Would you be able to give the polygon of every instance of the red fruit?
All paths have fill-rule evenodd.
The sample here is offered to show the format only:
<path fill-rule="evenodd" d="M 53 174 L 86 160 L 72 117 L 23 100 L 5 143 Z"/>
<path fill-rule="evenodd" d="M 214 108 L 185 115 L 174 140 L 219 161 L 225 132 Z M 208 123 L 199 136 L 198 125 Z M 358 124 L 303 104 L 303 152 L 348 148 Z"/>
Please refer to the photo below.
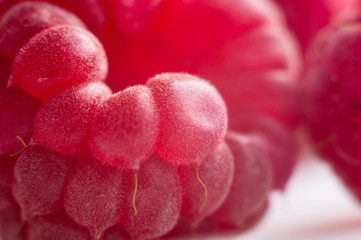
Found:
<path fill-rule="evenodd" d="M 235 173 L 231 188 L 227 198 L 222 205 L 212 216 L 220 222 L 226 224 L 237 227 L 248 217 L 250 213 L 262 205 L 267 197 L 269 191 L 272 184 L 272 177 L 271 168 L 266 156 L 266 153 L 257 145 L 252 142 L 252 140 L 244 136 L 232 132 L 227 134 L 226 142 L 227 142 L 234 156 L 235 168 Z"/>
<path fill-rule="evenodd" d="M 39 105 L 39 101 L 34 98 L 26 93 L 22 90 L 13 87 L 0 90 L 0 155 L 8 155 L 16 153 L 24 147 L 23 143 L 16 137 L 19 136 L 26 143 L 28 143 L 30 139 L 32 134 L 33 120 Z"/>
<path fill-rule="evenodd" d="M 90 149 L 94 157 L 104 162 L 117 167 L 134 169 L 138 169 L 140 163 L 146 159 L 152 154 L 158 134 L 158 114 L 155 108 L 155 104 L 150 90 L 144 86 L 135 86 L 113 95 L 113 96 L 102 102 L 98 109 L 91 126 L 90 139 Z"/>
<path fill-rule="evenodd" d="M 78 155 L 85 154 L 89 152 L 88 142 L 90 129 L 91 128 L 90 123 L 94 115 L 97 111 L 97 105 L 106 98 L 111 96 L 112 92 L 104 83 L 98 82 L 100 83 L 88 83 L 73 87 L 62 92 L 50 99 L 44 102 L 40 107 L 36 115 L 34 123 L 34 140 L 38 143 L 47 148 L 64 154 L 73 155 Z"/>
<path fill-rule="evenodd" d="M 211 154 L 198 166 L 195 164 L 178 167 L 178 173 L 180 177 L 182 192 L 182 204 L 181 215 L 188 217 L 195 226 L 199 224 L 205 217 L 217 210 L 226 198 L 229 192 L 233 180 L 234 170 L 234 163 L 233 156 L 229 148 L 225 143 L 221 143 L 213 153 Z"/>
<path fill-rule="evenodd" d="M 325 157 L 331 159 L 340 158 L 344 161 L 354 164 L 361 164 L 361 152 L 359 146 L 359 142 L 361 138 L 360 118 L 361 120 L 360 110 L 361 96 L 360 98 L 361 84 L 360 80 L 361 72 L 359 67 L 361 63 L 359 56 L 361 53 L 361 28 L 358 24 L 353 24 L 337 28 L 331 27 L 327 29 L 319 35 L 319 41 L 315 43 L 313 55 L 310 56 L 304 82 L 305 101 L 304 106 L 306 120 L 315 145 Z"/>
<path fill-rule="evenodd" d="M 15 171 L 13 192 L 20 203 L 27 222 L 24 228 L 25 238 L 29 240 L 72 239 L 132 239 L 139 240 L 162 237 L 175 226 L 182 213 L 192 220 L 189 229 L 198 226 L 198 233 L 227 233 L 238 228 L 252 226 L 262 214 L 272 182 L 272 169 L 268 161 L 274 162 L 275 168 L 284 173 L 289 167 L 281 162 L 289 155 L 275 149 L 277 143 L 287 145 L 280 131 L 262 122 L 244 136 L 231 136 L 232 153 L 224 141 L 229 115 L 232 126 L 245 115 L 262 114 L 294 127 L 298 100 L 294 84 L 299 68 L 297 52 L 291 38 L 283 27 L 280 15 L 267 0 L 179 0 L 175 1 L 149 0 L 129 1 L 101 0 L 44 0 L 67 8 L 85 21 L 106 46 L 111 62 L 110 85 L 116 90 L 141 82 L 158 73 L 184 71 L 195 75 L 168 73 L 157 75 L 149 80 L 146 85 L 129 88 L 105 99 L 111 93 L 101 82 L 106 78 L 107 70 L 106 56 L 99 41 L 84 29 L 69 24 L 45 27 L 31 34 L 23 47 L 18 52 L 13 61 L 9 84 L 19 87 L 44 102 L 40 110 L 29 118 L 24 118 L 28 133 L 22 145 L 22 135 L 16 135 L 10 140 L 11 124 L 0 130 L 6 137 L 4 143 L 18 142 L 16 150 L 6 154 L 22 152 L 23 145 L 30 144 L 17 163 L 20 167 Z M 22 108 L 14 108 L 4 115 L 0 110 L 0 124 Z M 197 76 L 209 79 L 225 96 L 226 104 L 215 88 Z M 39 157 L 24 159 L 33 148 L 44 149 L 36 153 Z M 24 14 L 14 21 L 25 19 L 36 25 L 37 17 L 32 20 Z M 11 167 L 4 166 L 5 177 L 14 175 Z M 102 8 L 103 4 L 112 21 L 106 23 Z M 7 72 L 2 83 L 0 69 L 0 88 L 8 82 Z M 0 193 L 0 219 L 2 203 L 11 202 L 11 195 L 2 202 Z M 58 154 L 68 162 L 58 166 Z M 76 163 L 68 155 L 83 155 Z M 32 6 L 46 4 L 33 1 L 22 5 Z M 43 14 L 46 8 L 36 9 L 36 13 Z M 279 186 L 286 176 L 274 184 Z M 5 191 L 12 185 L 5 182 Z M 232 180 L 235 167 L 237 178 Z M 233 153 L 237 156 L 235 165 L 233 161 Z M 38 117 L 33 125 L 34 115 Z M 44 158 L 42 154 L 53 156 Z"/>
<path fill-rule="evenodd" d="M 8 83 L 8 81 L 10 74 L 10 67 L 11 63 L 10 61 L 6 59 L 1 56 L 0 57 L 0 89 L 2 89 L 6 87 Z"/>
<path fill-rule="evenodd" d="M 248 135 L 252 135 L 256 144 L 258 144 L 267 154 L 273 174 L 273 189 L 284 189 L 295 167 L 297 158 L 297 145 L 293 133 L 287 129 L 285 127 L 275 120 L 263 115 L 256 115 L 254 116 L 244 116 L 238 119 L 233 119 L 232 124 L 230 128 Z"/>
<path fill-rule="evenodd" d="M 41 32 L 32 38 L 20 50 L 14 60 L 12 68 L 12 76 L 9 84 L 22 87 L 36 97 L 45 100 L 68 88 L 81 83 L 103 81 L 107 73 L 107 60 L 101 43 L 89 32 L 81 28 L 64 25 L 50 28 Z"/>
<path fill-rule="evenodd" d="M 34 219 L 30 221 L 28 231 L 28 240 L 61 240 L 65 239 L 70 240 L 90 240 L 92 239 L 89 233 L 85 228 L 78 225 L 66 214 L 64 210 L 61 210 L 57 212 L 49 215 L 39 216 Z"/>
<path fill-rule="evenodd" d="M 50 3 L 57 5 L 73 13 L 83 20 L 91 30 L 97 33 L 101 31 L 105 26 L 107 20 L 102 6 L 103 1 L 95 0 L 79 0 L 75 1 L 69 0 L 44 0 Z M 23 2 L 28 1 L 35 2 L 40 0 L 15 0 L 18 2 Z"/>
<path fill-rule="evenodd" d="M 120 216 L 120 226 L 129 233 L 133 239 L 140 240 L 159 237 L 170 231 L 176 224 L 179 218 L 181 205 L 180 186 L 176 168 L 154 154 L 140 166 L 138 173 L 138 186 L 134 190 L 134 172 L 129 170 L 124 172 L 124 191 L 125 199 L 122 203 L 122 212 Z"/>
<path fill-rule="evenodd" d="M 13 169 L 16 159 L 11 157 L 7 156 L 0 155 L 0 211 L 7 210 L 12 207 L 13 207 L 14 203 L 14 201 L 11 189 L 11 184 L 13 173 Z"/>
<path fill-rule="evenodd" d="M 147 85 L 151 90 L 153 94 L 160 119 L 159 128 L 160 132 L 156 146 L 155 151 L 161 158 L 176 165 L 192 163 L 198 164 L 216 148 L 223 140 L 227 126 L 227 114 L 226 107 L 222 98 L 214 87 L 205 81 L 195 76 L 184 74 L 169 73 L 158 75 L 148 80 Z"/>
<path fill-rule="evenodd" d="M 7 11 L 1 19 L 0 24 L 0 54 L 10 58 L 14 58 L 19 49 L 30 39 L 38 33 L 48 28 L 58 25 L 65 24 L 82 27 L 86 26 L 73 14 L 53 5 L 42 2 L 25 2 L 23 3 L 17 4 Z"/>
<path fill-rule="evenodd" d="M 118 170 L 109 166 L 100 163 L 91 158 L 87 158 L 78 162 L 69 180 L 64 199 L 65 210 L 74 221 L 90 230 L 93 237 L 99 237 L 103 231 L 118 222 L 121 205 L 124 204 L 122 190 L 123 186 L 122 179 L 122 173 Z"/>
<path fill-rule="evenodd" d="M 14 170 L 13 195 L 21 207 L 24 220 L 32 219 L 34 216 L 52 213 L 61 208 L 63 204 L 62 198 L 67 181 L 71 172 L 74 160 L 66 156 L 58 154 L 40 146 L 29 146 L 21 155 L 17 161 Z"/>
<path fill-rule="evenodd" d="M 122 229 L 121 229 L 119 225 L 116 225 L 110 228 L 105 231 L 100 239 L 101 240 L 131 240 L 130 236 Z"/>

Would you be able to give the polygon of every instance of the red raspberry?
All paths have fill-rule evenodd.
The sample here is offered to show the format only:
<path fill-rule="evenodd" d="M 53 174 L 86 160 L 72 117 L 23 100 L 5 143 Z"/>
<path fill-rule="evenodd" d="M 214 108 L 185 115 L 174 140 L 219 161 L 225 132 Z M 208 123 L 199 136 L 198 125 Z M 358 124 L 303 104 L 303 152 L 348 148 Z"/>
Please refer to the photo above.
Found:
<path fill-rule="evenodd" d="M 318 151 L 324 159 L 330 162 L 337 173 L 357 198 L 361 199 L 360 176 L 359 172 L 361 163 L 360 159 L 361 153 L 359 146 L 359 140 L 361 139 L 360 116 L 360 108 L 361 98 L 359 93 L 361 89 L 361 84 L 360 80 L 361 74 L 360 66 L 361 62 L 359 56 L 361 53 L 361 27 L 359 23 L 361 16 L 361 5 L 358 3 L 354 8 L 345 15 L 319 33 L 309 55 L 303 86 L 305 91 L 304 100 L 305 124 L 309 133 L 313 147 Z"/>
<path fill-rule="evenodd" d="M 241 0 L 149 1 L 123 2 L 91 0 L 49 0 L 45 2 L 14 0 L 3 5 L 0 0 L 0 41 L 0 88 L 0 237 L 4 239 L 136 239 L 141 240 L 161 237 L 171 231 L 177 224 L 181 215 L 186 219 L 188 230 L 196 228 L 201 233 L 214 233 L 244 230 L 256 223 L 266 210 L 268 193 L 272 185 L 272 171 L 278 174 L 274 186 L 285 186 L 292 164 L 280 167 L 287 157 L 293 155 L 275 147 L 274 138 L 283 143 L 289 136 L 282 127 L 272 132 L 266 120 L 258 125 L 259 117 L 251 117 L 258 123 L 251 126 L 239 120 L 246 115 L 267 116 L 292 128 L 297 122 L 297 96 L 294 82 L 299 72 L 299 61 L 296 47 L 283 25 L 279 12 L 266 0 Z M 245 133 L 230 133 L 225 141 L 229 116 L 230 126 Z M 116 91 L 122 90 L 112 95 L 104 80 Z M 107 78 L 108 64 L 105 48 L 110 61 L 110 76 Z M 85 24 L 92 32 L 85 30 Z M 146 85 L 130 86 L 141 83 Z"/>
<path fill-rule="evenodd" d="M 323 41 L 316 42 L 317 56 L 310 59 L 304 82 L 305 92 L 305 106 L 304 104 L 305 115 L 310 131 L 315 143 L 315 147 L 327 158 L 340 158 L 347 162 L 355 164 L 360 164 L 360 160 L 361 152 L 358 146 L 360 137 L 359 114 L 359 104 L 361 100 L 359 93 L 361 86 L 359 79 L 361 72 L 359 67 L 360 61 L 358 56 L 361 51 L 361 26 L 354 24 L 338 28 L 332 26 L 324 31 L 319 37 Z"/>

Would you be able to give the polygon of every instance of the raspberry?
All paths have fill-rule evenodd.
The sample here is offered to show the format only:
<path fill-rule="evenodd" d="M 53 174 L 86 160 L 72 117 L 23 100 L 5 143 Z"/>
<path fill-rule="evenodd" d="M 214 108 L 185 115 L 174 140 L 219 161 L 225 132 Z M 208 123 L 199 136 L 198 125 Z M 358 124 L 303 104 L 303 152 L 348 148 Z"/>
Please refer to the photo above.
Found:
<path fill-rule="evenodd" d="M 151 90 L 155 101 L 160 120 L 159 127 L 159 136 L 156 144 L 155 151 L 161 158 L 176 165 L 192 163 L 193 162 L 198 164 L 217 147 L 224 137 L 227 126 L 227 116 L 226 107 L 223 100 L 215 88 L 203 80 L 191 75 L 183 74 L 160 74 L 148 80 L 147 85 Z"/>
<path fill-rule="evenodd" d="M 345 22 L 338 22 L 337 25 L 332 25 L 323 30 L 318 37 L 319 41 L 314 43 L 313 50 L 310 55 L 303 84 L 305 90 L 305 103 L 304 107 L 305 115 L 305 122 L 309 132 L 314 147 L 325 159 L 331 163 L 336 172 L 357 198 L 361 198 L 359 169 L 360 171 L 360 152 L 358 143 L 360 138 L 359 114 L 360 90 L 360 84 L 359 77 L 361 73 L 359 68 L 360 60 L 358 56 L 361 48 L 361 28 L 357 21 L 360 14 L 360 7 L 354 9 L 353 15 L 348 19 L 344 19 Z"/>
<path fill-rule="evenodd" d="M 6 88 L 0 91 L 0 113 L 1 111 L 0 120 L 0 154 L 4 155 L 8 155 L 13 154 L 23 148 L 23 145 L 20 140 L 16 137 L 18 136 L 27 143 L 30 139 L 33 131 L 32 127 L 34 118 L 37 110 L 39 106 L 39 101 L 35 99 L 20 89 L 16 88 Z"/>
<path fill-rule="evenodd" d="M 65 187 L 73 165 L 73 160 L 68 157 L 52 152 L 39 146 L 31 146 L 26 149 L 16 162 L 14 169 L 14 173 L 13 194 L 22 209 L 23 219 L 26 220 L 30 219 L 37 215 L 41 215 L 51 213 L 61 208 L 62 206 L 62 198 Z"/>
<path fill-rule="evenodd" d="M 15 57 L 18 50 L 32 37 L 43 30 L 53 26 L 65 24 L 82 27 L 85 27 L 83 23 L 73 14 L 51 4 L 40 2 L 24 2 L 14 6 L 5 13 L 0 22 L 0 54 L 11 58 Z"/>
<path fill-rule="evenodd" d="M 43 2 L 18 0 L 4 3 L 0 0 L 0 25 L 4 39 L 0 46 L 0 239 L 140 239 L 159 238 L 168 233 L 177 225 L 190 233 L 194 230 L 202 234 L 213 234 L 243 231 L 257 223 L 267 208 L 267 196 L 271 186 L 285 186 L 293 162 L 286 163 L 285 159 L 293 155 L 276 147 L 277 143 L 284 144 L 290 136 L 288 131 L 271 122 L 281 122 L 288 127 L 294 127 L 297 122 L 297 96 L 294 82 L 299 72 L 299 58 L 292 39 L 282 25 L 280 13 L 267 0 L 243 1 L 199 0 L 118 2 L 111 0 L 50 0 Z M 232 133 L 225 139 L 229 117 L 230 127 L 242 132 Z M 241 121 L 247 114 L 252 115 L 250 124 Z M 110 59 L 110 74 L 107 78 L 108 64 L 105 48 Z M 261 120 L 265 115 L 273 120 Z"/>
<path fill-rule="evenodd" d="M 107 60 L 101 44 L 92 34 L 87 31 L 80 28 L 66 25 L 60 25 L 43 31 L 31 38 L 19 51 L 14 60 L 12 68 L 12 76 L 9 84 L 21 87 L 29 92 L 36 97 L 43 100 L 47 99 L 74 85 L 86 82 L 90 82 L 103 81 L 107 73 Z"/>
<path fill-rule="evenodd" d="M 88 83 L 73 87 L 62 92 L 50 99 L 44 102 L 40 107 L 36 115 L 34 123 L 34 140 L 43 146 L 58 152 L 70 155 L 80 155 L 85 154 L 89 151 L 88 144 L 89 134 L 91 126 L 90 125 L 93 116 L 97 111 L 98 104 L 104 99 L 111 96 L 112 92 L 104 83 Z"/>
<path fill-rule="evenodd" d="M 146 86 L 136 86 L 127 89 L 114 95 L 108 99 L 102 102 L 98 108 L 91 127 L 90 140 L 90 147 L 93 155 L 100 160 L 111 165 L 125 168 L 138 169 L 140 163 L 149 157 L 152 153 L 154 149 L 154 145 L 158 134 L 158 116 L 155 107 L 154 101 L 150 91 Z"/>
<path fill-rule="evenodd" d="M 336 28 L 332 26 L 325 30 L 320 34 L 319 38 L 325 40 L 317 42 L 314 47 L 318 49 L 317 56 L 309 59 L 308 66 L 304 81 L 305 95 L 305 103 L 304 107 L 306 120 L 316 147 L 322 155 L 329 159 L 340 158 L 344 161 L 354 164 L 360 164 L 360 159 L 361 153 L 359 149 L 358 144 L 360 137 L 359 116 L 359 103 L 361 100 L 359 94 L 360 85 L 359 76 L 361 76 L 361 72 L 359 68 L 360 60 L 358 56 L 361 49 L 361 27 L 356 24 Z"/>

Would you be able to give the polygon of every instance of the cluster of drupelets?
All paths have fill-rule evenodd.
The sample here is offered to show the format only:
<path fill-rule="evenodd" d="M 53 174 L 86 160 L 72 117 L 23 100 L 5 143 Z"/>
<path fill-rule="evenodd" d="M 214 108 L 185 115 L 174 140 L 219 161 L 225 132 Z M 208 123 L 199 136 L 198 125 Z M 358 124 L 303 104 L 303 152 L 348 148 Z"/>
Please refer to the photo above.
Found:
<path fill-rule="evenodd" d="M 137 85 L 115 93 L 103 82 L 106 78 L 108 69 L 107 57 L 101 43 L 74 14 L 54 5 L 41 2 L 26 2 L 15 4 L 3 14 L 1 21 L 0 54 L 0 131 L 0 235 L 4 240 L 25 239 L 31 240 L 48 239 L 149 239 L 163 236 L 175 228 L 172 234 L 197 234 L 246 230 L 257 222 L 267 209 L 267 195 L 272 188 L 283 188 L 294 166 L 295 150 L 290 133 L 275 121 L 265 117 L 247 118 L 238 121 L 234 126 L 243 133 L 227 131 L 227 108 L 216 88 L 206 81 L 195 76 L 182 73 L 164 73 L 150 78 L 145 85 Z"/>

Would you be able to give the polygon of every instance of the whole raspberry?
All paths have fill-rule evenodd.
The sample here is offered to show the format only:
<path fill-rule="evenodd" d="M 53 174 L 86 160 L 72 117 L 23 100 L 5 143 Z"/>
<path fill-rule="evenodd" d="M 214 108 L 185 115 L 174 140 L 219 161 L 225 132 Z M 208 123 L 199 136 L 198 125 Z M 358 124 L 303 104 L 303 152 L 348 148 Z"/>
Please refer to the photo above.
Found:
<path fill-rule="evenodd" d="M 246 230 L 258 222 L 267 210 L 270 187 L 282 188 L 286 183 L 293 165 L 293 147 L 288 153 L 276 146 L 292 136 L 281 127 L 273 131 L 268 129 L 279 124 L 292 128 L 297 124 L 297 97 L 295 83 L 300 67 L 297 48 L 286 29 L 276 8 L 268 0 L 197 0 L 143 1 L 85 0 L 48 0 L 44 1 L 20 0 L 0 1 L 0 239 L 5 240 L 89 239 L 104 240 L 135 239 L 140 240 L 160 238 L 175 229 L 182 228 L 202 234 L 237 232 Z M 252 116 L 249 121 L 256 121 L 254 125 L 242 122 L 243 116 Z M 237 132 L 227 132 L 228 124 Z"/>

